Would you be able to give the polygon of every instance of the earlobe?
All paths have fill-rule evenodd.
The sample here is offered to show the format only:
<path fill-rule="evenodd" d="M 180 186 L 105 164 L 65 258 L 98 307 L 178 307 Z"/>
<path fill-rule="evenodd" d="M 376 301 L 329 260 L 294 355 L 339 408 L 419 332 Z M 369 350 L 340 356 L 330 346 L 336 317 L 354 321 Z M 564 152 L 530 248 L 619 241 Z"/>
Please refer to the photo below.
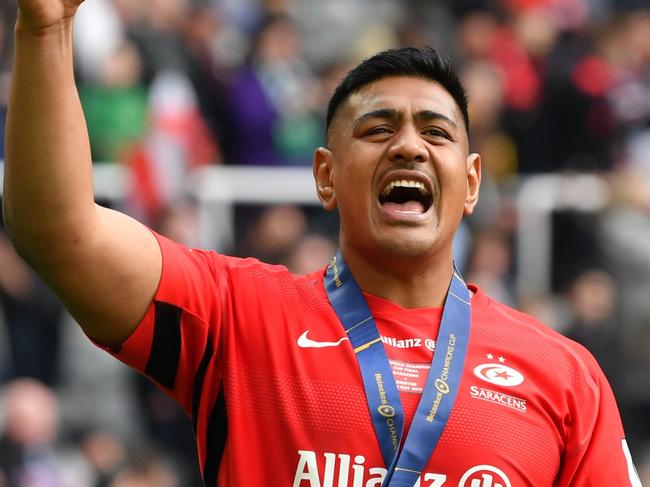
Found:
<path fill-rule="evenodd" d="M 481 178 L 481 159 L 480 155 L 476 153 L 468 154 L 467 161 L 467 186 L 465 203 L 464 208 L 464 215 L 471 215 L 478 201 Z"/>
<path fill-rule="evenodd" d="M 324 147 L 320 147 L 314 151 L 313 162 L 313 172 L 318 196 L 324 209 L 329 210 L 334 210 L 337 206 L 334 185 L 334 178 L 333 157 L 331 151 Z"/>

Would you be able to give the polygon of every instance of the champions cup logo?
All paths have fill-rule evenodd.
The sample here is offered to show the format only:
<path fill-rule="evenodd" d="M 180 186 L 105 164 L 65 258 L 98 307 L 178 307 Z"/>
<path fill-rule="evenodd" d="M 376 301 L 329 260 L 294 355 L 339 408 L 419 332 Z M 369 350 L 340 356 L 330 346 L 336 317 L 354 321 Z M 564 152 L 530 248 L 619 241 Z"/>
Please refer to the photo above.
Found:
<path fill-rule="evenodd" d="M 441 393 L 444 394 L 448 394 L 450 390 L 449 386 L 446 381 L 445 381 L 441 379 L 436 379 L 435 384 L 436 389 Z"/>
<path fill-rule="evenodd" d="M 394 407 L 389 404 L 383 382 L 383 376 L 379 373 L 375 373 L 375 379 L 377 384 L 380 401 L 381 404 L 378 406 L 377 410 L 383 417 L 387 418 L 391 418 L 395 416 L 395 411 Z"/>
<path fill-rule="evenodd" d="M 450 388 L 447 381 L 448 381 L 452 362 L 454 356 L 456 341 L 456 337 L 454 334 L 450 334 L 447 348 L 442 370 L 439 378 L 436 379 L 434 383 L 437 393 L 429 410 L 429 412 L 425 419 L 430 422 L 433 422 L 438 412 L 443 397 L 450 392 Z"/>
<path fill-rule="evenodd" d="M 391 444 L 393 448 L 393 451 L 397 451 L 399 447 L 399 442 L 400 440 L 394 418 L 396 414 L 394 407 L 389 404 L 381 373 L 375 373 L 375 378 L 377 386 L 377 391 L 379 396 L 380 404 L 377 409 L 380 415 L 386 418 L 386 426 L 390 435 Z"/>
<path fill-rule="evenodd" d="M 378 407 L 378 412 L 383 416 L 387 418 L 391 418 L 395 416 L 395 409 L 391 406 L 387 404 L 386 405 L 382 405 Z"/>

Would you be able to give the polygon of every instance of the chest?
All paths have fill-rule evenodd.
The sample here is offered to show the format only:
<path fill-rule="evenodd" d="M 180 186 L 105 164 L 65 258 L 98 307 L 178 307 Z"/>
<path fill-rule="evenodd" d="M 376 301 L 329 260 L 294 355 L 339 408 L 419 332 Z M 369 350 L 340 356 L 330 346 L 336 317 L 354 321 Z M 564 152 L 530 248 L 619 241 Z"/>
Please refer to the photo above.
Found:
<path fill-rule="evenodd" d="M 255 451 L 260 460 L 287 470 L 282 474 L 297 485 L 372 486 L 385 468 L 370 416 L 357 360 L 343 329 L 333 313 L 274 304 L 261 313 L 238 320 L 241 328 L 232 330 L 225 336 L 224 364 L 224 388 L 234 438 L 249 437 L 282 438 L 273 450 Z M 461 485 L 468 487 L 519 485 L 550 486 L 558 472 L 562 450 L 562 440 L 558 428 L 563 412 L 554 407 L 548 391 L 547 377 L 523 350 L 487 338 L 478 330 L 472 334 L 454 410 L 426 470 L 421 477 L 421 485 Z M 419 401 L 435 346 L 435 335 L 424 328 L 385 326 L 380 322 L 379 327 L 385 349 L 390 360 L 409 428 Z M 254 454 L 249 443 L 247 455 Z"/>

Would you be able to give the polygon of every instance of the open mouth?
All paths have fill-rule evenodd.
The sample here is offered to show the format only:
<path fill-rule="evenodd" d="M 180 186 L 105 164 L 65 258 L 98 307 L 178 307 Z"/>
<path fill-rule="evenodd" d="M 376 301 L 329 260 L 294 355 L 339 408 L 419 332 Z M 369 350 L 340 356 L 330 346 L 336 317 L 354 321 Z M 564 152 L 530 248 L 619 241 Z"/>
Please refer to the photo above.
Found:
<path fill-rule="evenodd" d="M 422 181 L 402 179 L 389 182 L 384 188 L 379 197 L 379 203 L 386 211 L 414 214 L 422 214 L 427 212 L 432 205 L 433 201 L 433 196 Z"/>

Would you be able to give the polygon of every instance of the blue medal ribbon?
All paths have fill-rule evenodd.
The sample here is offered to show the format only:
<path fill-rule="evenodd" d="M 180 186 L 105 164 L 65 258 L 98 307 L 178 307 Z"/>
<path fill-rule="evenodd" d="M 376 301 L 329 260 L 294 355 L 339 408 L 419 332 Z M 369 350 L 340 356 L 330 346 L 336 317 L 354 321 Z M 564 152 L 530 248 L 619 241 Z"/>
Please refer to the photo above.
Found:
<path fill-rule="evenodd" d="M 361 290 L 346 265 L 341 255 L 338 251 L 330 263 L 324 278 L 325 288 L 331 303 L 348 336 L 359 363 L 370 413 L 385 463 L 388 470 L 382 485 L 386 487 L 413 487 L 430 458 L 448 421 L 460 384 L 470 334 L 470 294 L 464 281 L 455 268 L 445 300 L 443 314 L 434 354 L 424 389 L 408 434 L 401 449 L 404 420 L 404 415 L 399 394 L 383 344 L 374 319 Z"/>

